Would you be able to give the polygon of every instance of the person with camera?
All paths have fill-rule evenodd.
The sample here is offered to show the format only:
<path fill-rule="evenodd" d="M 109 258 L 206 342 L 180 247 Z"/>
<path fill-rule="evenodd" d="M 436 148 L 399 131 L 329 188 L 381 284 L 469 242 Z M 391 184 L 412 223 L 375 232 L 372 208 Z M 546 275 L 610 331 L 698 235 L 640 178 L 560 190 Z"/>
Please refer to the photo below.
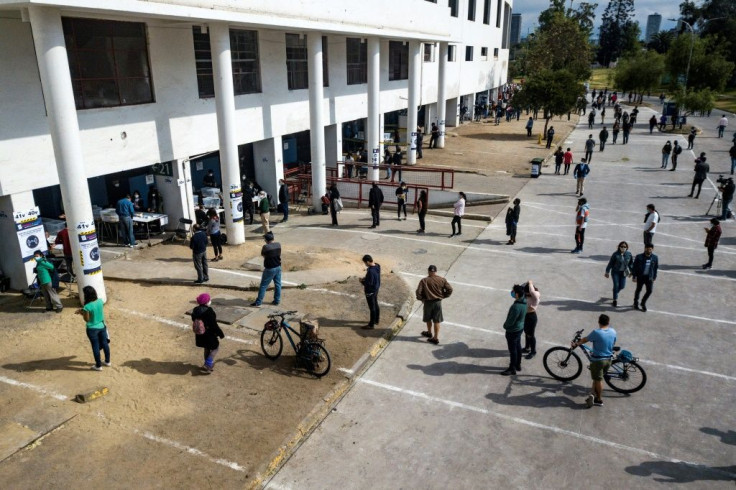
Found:
<path fill-rule="evenodd" d="M 722 211 L 720 220 L 725 221 L 728 217 L 730 209 L 730 205 L 733 200 L 734 194 L 734 190 L 736 189 L 736 185 L 734 183 L 733 178 L 729 178 L 724 179 L 721 175 L 717 181 L 720 185 L 718 190 L 721 192 L 722 202 Z"/>
<path fill-rule="evenodd" d="M 695 173 L 691 189 L 691 193 L 687 196 L 690 197 L 699 198 L 703 182 L 707 179 L 707 175 L 709 171 L 709 166 L 706 162 L 706 156 L 705 152 L 702 152 L 699 158 L 695 160 L 695 164 L 694 171 Z M 698 190 L 697 195 L 693 196 L 696 186 Z"/>
<path fill-rule="evenodd" d="M 712 225 L 711 228 L 704 228 L 707 234 L 704 245 L 707 249 L 708 257 L 708 262 L 701 267 L 705 270 L 711 269 L 714 256 L 714 251 L 717 247 L 722 231 L 720 226 L 720 222 L 717 218 L 713 218 L 709 221 Z"/>

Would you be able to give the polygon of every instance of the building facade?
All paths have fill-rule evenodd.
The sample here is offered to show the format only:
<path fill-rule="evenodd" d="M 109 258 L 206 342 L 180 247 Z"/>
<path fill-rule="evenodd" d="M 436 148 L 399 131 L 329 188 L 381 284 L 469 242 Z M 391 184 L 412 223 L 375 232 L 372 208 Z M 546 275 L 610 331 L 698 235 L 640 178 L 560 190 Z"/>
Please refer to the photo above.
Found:
<path fill-rule="evenodd" d="M 648 16 L 645 34 L 645 42 L 648 43 L 652 40 L 653 36 L 659 32 L 661 27 L 662 17 L 659 13 L 655 13 Z"/>
<path fill-rule="evenodd" d="M 22 228 L 34 218 L 36 207 L 44 218 L 64 216 L 68 225 L 79 286 L 92 285 L 105 292 L 100 270 L 95 266 L 95 209 L 106 208 L 137 189 L 145 200 L 154 186 L 161 193 L 171 227 L 181 218 L 193 218 L 197 192 L 208 169 L 213 169 L 222 192 L 229 243 L 244 242 L 243 222 L 237 209 L 243 180 L 254 180 L 273 196 L 286 167 L 298 161 L 311 162 L 314 206 L 324 190 L 326 168 L 343 159 L 348 143 L 363 141 L 367 155 L 381 154 L 385 131 L 398 130 L 408 149 L 409 164 L 416 162 L 411 133 L 434 122 L 443 130 L 458 123 L 461 96 L 471 108 L 478 95 L 493 97 L 506 81 L 511 3 L 505 0 L 313 1 L 258 2 L 249 0 L 127 0 L 64 0 L 43 5 L 20 0 L 0 0 L 0 267 L 15 289 L 25 288 L 34 276 L 25 249 L 36 243 L 23 243 Z M 369 178 L 378 179 L 377 168 Z"/>
<path fill-rule="evenodd" d="M 512 46 L 517 45 L 521 43 L 521 32 L 522 18 L 522 14 L 518 13 L 512 13 L 511 26 L 510 42 Z"/>

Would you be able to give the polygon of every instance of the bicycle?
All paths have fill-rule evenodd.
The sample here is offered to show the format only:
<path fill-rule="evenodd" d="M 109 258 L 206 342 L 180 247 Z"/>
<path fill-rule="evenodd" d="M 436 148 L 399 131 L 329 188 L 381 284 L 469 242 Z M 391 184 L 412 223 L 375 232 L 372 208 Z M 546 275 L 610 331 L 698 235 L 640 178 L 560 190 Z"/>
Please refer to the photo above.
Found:
<path fill-rule="evenodd" d="M 604 376 L 604 380 L 609 387 L 618 392 L 628 394 L 636 392 L 642 389 L 646 383 L 647 377 L 645 371 L 638 363 L 638 358 L 634 357 L 632 353 L 617 346 L 613 348 L 614 352 L 610 367 Z M 577 378 L 582 373 L 582 362 L 580 357 L 574 352 L 575 348 L 556 346 L 546 351 L 543 358 L 543 364 L 546 371 L 554 378 L 561 381 L 571 381 Z M 579 346 L 590 363 L 592 349 L 584 344 Z M 583 330 L 578 330 L 575 335 L 573 343 L 578 342 L 582 337 Z"/>
<path fill-rule="evenodd" d="M 330 355 L 324 345 L 324 340 L 317 337 L 318 327 L 313 323 L 300 321 L 300 327 L 301 333 L 296 331 L 286 320 L 287 316 L 294 315 L 297 311 L 286 311 L 268 315 L 269 320 L 265 324 L 261 334 L 260 340 L 262 351 L 267 358 L 275 360 L 281 356 L 283 349 L 282 330 L 285 334 L 296 354 L 297 364 L 302 363 L 306 370 L 318 378 L 325 376 L 329 372 L 331 365 Z M 295 344 L 291 334 L 295 335 L 299 341 Z"/>

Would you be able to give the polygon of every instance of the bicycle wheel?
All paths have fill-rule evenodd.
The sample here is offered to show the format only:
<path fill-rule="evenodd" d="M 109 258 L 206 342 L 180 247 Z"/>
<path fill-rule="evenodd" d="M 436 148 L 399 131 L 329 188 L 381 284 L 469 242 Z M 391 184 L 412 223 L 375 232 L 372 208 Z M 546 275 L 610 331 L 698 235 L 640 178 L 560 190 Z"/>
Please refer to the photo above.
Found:
<path fill-rule="evenodd" d="M 641 366 L 635 362 L 625 362 L 614 360 L 604 378 L 607 385 L 617 392 L 628 394 L 633 393 L 642 389 L 646 383 L 647 377 L 645 372 Z"/>
<path fill-rule="evenodd" d="M 310 372 L 319 378 L 323 377 L 329 372 L 331 365 L 330 355 L 324 346 L 319 344 L 316 344 L 311 347 L 311 353 L 310 358 L 311 368 Z"/>
<path fill-rule="evenodd" d="M 267 358 L 275 360 L 281 355 L 283 347 L 283 341 L 279 330 L 271 330 L 263 328 L 260 340 L 262 351 Z"/>
<path fill-rule="evenodd" d="M 582 362 L 579 356 L 569 348 L 559 346 L 549 349 L 545 354 L 543 358 L 543 364 L 546 371 L 555 379 L 563 381 L 570 381 L 576 378 L 581 374 L 582 368 Z"/>

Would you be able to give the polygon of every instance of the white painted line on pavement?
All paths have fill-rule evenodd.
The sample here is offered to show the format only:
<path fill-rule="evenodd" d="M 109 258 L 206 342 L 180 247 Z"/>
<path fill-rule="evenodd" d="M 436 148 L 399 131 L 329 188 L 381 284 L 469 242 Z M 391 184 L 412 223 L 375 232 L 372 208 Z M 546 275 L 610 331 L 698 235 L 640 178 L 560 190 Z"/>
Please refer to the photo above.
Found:
<path fill-rule="evenodd" d="M 185 330 L 191 330 L 192 329 L 191 325 L 174 321 L 169 319 L 154 315 L 151 315 L 123 308 L 112 306 L 109 307 L 121 312 L 149 319 Z M 225 339 L 245 344 L 254 345 L 254 341 L 237 338 L 238 337 L 225 336 Z"/>
<path fill-rule="evenodd" d="M 730 478 L 736 478 L 736 474 L 713 468 L 708 465 L 690 462 L 673 458 L 643 449 L 630 446 L 595 437 L 555 426 L 543 424 L 525 419 L 504 414 L 487 409 L 433 396 L 420 392 L 363 378 L 359 378 L 359 382 L 388 391 L 401 394 L 431 402 L 439 403 L 454 408 L 458 408 L 473 412 L 491 416 L 511 422 L 571 437 L 593 443 L 653 458 L 657 460 L 683 464 L 706 471 L 728 476 Z"/>
<path fill-rule="evenodd" d="M 43 395 L 51 397 L 57 400 L 64 401 L 70 400 L 71 397 L 68 397 L 55 392 L 55 391 L 44 388 L 39 386 L 28 383 L 15 380 L 4 376 L 0 376 L 0 381 L 9 385 L 20 387 L 32 390 L 37 392 Z"/>
<path fill-rule="evenodd" d="M 163 438 L 146 431 L 140 431 L 135 428 L 134 432 L 139 435 L 149 440 L 172 447 L 192 455 L 202 457 L 212 462 L 240 472 L 245 472 L 246 469 L 238 464 L 221 458 L 216 458 L 209 455 L 200 450 L 169 439 Z"/>
<path fill-rule="evenodd" d="M 257 279 L 260 281 L 262 276 L 260 275 L 249 274 L 225 269 L 218 269 L 209 267 L 209 271 L 214 271 L 245 277 Z M 299 284 L 285 280 L 282 280 L 282 283 L 293 286 L 297 286 Z"/>
<path fill-rule="evenodd" d="M 340 214 L 345 214 L 362 215 L 370 219 L 370 214 L 353 211 L 347 211 L 343 210 Z M 425 221 L 429 223 L 438 223 L 450 225 L 450 221 L 443 221 L 427 219 L 425 217 Z M 475 228 L 486 228 L 486 225 L 463 224 L 462 227 Z M 387 217 L 384 215 L 382 215 L 382 221 L 387 222 L 394 221 L 393 215 L 392 213 L 391 217 Z M 418 222 L 418 218 L 414 218 L 413 215 L 409 220 Z M 389 212 L 393 211 L 386 211 Z"/>
<path fill-rule="evenodd" d="M 647 312 L 656 313 L 673 316 L 718 323 L 723 323 L 731 325 L 736 325 L 736 321 L 725 320 L 696 316 L 692 315 L 647 309 Z M 452 284 L 462 286 L 501 292 L 508 294 L 510 290 L 509 288 L 498 288 L 476 284 L 454 281 L 453 279 Z M 593 301 L 567 297 L 548 295 L 547 298 L 570 301 L 576 301 L 589 304 L 598 304 L 598 301 Z M 412 277 L 423 278 L 427 276 L 423 275 L 400 271 L 400 274 Z"/>

